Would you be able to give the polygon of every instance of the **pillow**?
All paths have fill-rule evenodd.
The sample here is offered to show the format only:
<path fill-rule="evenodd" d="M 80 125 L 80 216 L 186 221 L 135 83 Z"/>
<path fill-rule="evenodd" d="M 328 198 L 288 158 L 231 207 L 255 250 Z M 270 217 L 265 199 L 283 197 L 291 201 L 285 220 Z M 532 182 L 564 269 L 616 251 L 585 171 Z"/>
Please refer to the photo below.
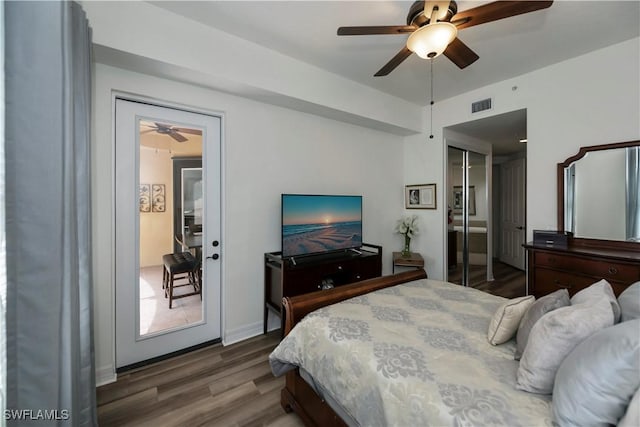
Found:
<path fill-rule="evenodd" d="M 634 395 L 627 409 L 625 414 L 622 419 L 618 422 L 617 427 L 635 427 L 640 426 L 640 388 Z"/>
<path fill-rule="evenodd" d="M 620 316 L 621 312 L 620 307 L 610 284 L 604 279 L 601 280 L 578 292 L 571 298 L 571 304 L 579 304 L 593 298 L 607 298 L 610 302 L 614 315 L 614 324 L 620 321 Z"/>
<path fill-rule="evenodd" d="M 621 321 L 623 322 L 628 320 L 640 318 L 640 281 L 633 284 L 623 291 L 618 298 L 618 302 L 621 310 Z"/>
<path fill-rule="evenodd" d="M 515 360 L 520 360 L 523 353 L 532 327 L 543 315 L 558 308 L 570 305 L 570 298 L 567 289 L 561 289 L 544 296 L 535 301 L 526 312 L 520 323 L 517 331 L 516 340 L 517 347 L 515 353 Z"/>
<path fill-rule="evenodd" d="M 551 394 L 557 370 L 563 360 L 579 343 L 595 332 L 609 326 L 613 325 L 613 315 L 609 301 L 605 299 L 593 299 L 585 303 L 559 308 L 544 315 L 535 323 L 531 331 L 517 371 L 516 388 L 526 391 L 544 394 Z"/>
<path fill-rule="evenodd" d="M 600 330 L 581 342 L 563 361 L 558 369 L 553 390 L 552 411 L 555 422 L 561 426 L 577 426 L 616 425 L 624 415 L 634 394 L 640 385 L 640 318 Z"/>
<path fill-rule="evenodd" d="M 508 300 L 500 306 L 494 314 L 489 325 L 488 336 L 489 342 L 493 345 L 501 344 L 509 340 L 513 337 L 524 314 L 529 307 L 535 300 L 534 296 L 525 296 Z"/>

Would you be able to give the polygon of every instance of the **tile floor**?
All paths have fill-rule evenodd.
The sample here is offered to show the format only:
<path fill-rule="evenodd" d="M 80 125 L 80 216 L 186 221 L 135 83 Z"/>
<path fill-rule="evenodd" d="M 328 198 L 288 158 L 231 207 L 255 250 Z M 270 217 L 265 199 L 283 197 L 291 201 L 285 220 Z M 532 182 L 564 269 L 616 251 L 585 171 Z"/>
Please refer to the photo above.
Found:
<path fill-rule="evenodd" d="M 169 301 L 164 296 L 164 291 L 162 287 L 162 276 L 163 266 L 152 266 L 140 268 L 140 335 L 183 326 L 200 321 L 202 317 L 202 304 L 199 294 L 179 299 L 174 299 L 173 307 L 169 310 Z M 193 287 L 187 287 L 174 288 L 174 294 L 193 292 Z"/>

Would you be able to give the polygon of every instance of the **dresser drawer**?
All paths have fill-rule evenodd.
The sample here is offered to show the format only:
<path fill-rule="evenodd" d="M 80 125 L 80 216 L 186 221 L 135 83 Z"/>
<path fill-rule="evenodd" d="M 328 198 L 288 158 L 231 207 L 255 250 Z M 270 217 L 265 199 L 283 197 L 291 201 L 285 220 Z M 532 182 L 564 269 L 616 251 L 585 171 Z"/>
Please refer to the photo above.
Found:
<path fill-rule="evenodd" d="M 614 261 L 602 260 L 597 260 L 544 252 L 535 252 L 535 262 L 537 266 L 548 267 L 556 269 L 579 273 L 585 275 L 591 276 L 598 280 L 603 278 L 610 282 L 615 281 L 625 283 L 631 283 L 640 280 L 640 267 L 636 265 L 618 263 Z"/>
<path fill-rule="evenodd" d="M 539 297 L 556 291 L 560 289 L 567 289 L 571 296 L 583 289 L 596 282 L 592 277 L 582 276 L 576 275 L 571 273 L 542 268 L 536 268 L 534 276 L 534 283 L 530 284 L 532 287 L 534 296 Z"/>
<path fill-rule="evenodd" d="M 533 283 L 529 283 L 536 298 L 553 292 L 560 289 L 567 289 L 571 296 L 583 289 L 600 280 L 601 278 L 598 279 L 588 276 L 544 268 L 536 268 L 533 277 Z M 618 296 L 626 288 L 628 284 L 623 284 L 613 281 L 608 280 L 615 295 Z"/>

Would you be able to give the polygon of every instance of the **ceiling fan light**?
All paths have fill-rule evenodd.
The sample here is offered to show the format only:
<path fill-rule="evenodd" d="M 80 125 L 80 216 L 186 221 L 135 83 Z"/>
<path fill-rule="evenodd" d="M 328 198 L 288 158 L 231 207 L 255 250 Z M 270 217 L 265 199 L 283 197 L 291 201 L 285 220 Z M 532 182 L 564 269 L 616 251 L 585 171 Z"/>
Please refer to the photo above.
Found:
<path fill-rule="evenodd" d="M 407 41 L 407 48 L 423 59 L 434 58 L 443 53 L 447 47 L 457 36 L 457 29 L 453 24 L 446 22 L 436 22 L 422 27 L 411 34 Z"/>

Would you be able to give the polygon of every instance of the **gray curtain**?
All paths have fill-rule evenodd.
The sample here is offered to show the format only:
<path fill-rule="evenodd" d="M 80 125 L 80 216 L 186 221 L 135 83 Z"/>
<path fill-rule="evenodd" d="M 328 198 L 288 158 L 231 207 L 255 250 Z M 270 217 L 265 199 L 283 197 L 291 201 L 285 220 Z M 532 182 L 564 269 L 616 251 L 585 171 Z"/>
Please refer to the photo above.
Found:
<path fill-rule="evenodd" d="M 640 147 L 628 147 L 626 150 L 626 236 L 627 240 L 640 241 Z"/>
<path fill-rule="evenodd" d="M 93 339 L 90 221 L 90 151 L 91 35 L 85 13 L 78 4 L 70 2 L 12 2 L 4 2 L 5 13 L 6 151 L 7 326 L 7 409 L 55 410 L 56 419 L 46 425 L 96 425 L 95 378 Z"/>

